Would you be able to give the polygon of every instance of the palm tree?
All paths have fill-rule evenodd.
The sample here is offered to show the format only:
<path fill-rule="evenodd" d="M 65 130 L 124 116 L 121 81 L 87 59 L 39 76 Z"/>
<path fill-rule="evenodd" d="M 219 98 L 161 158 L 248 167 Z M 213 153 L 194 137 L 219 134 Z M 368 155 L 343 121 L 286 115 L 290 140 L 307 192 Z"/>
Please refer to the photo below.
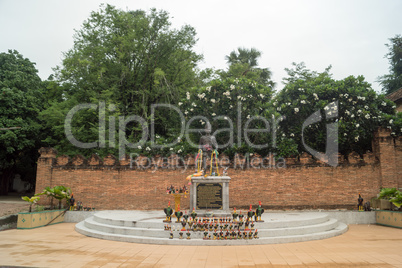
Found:
<path fill-rule="evenodd" d="M 248 49 L 239 47 L 236 51 L 232 51 L 229 55 L 224 57 L 229 65 L 229 69 L 227 73 L 230 76 L 245 76 L 254 79 L 258 82 L 265 85 L 274 86 L 272 79 L 271 81 L 272 72 L 267 68 L 258 68 L 258 58 L 260 58 L 262 54 L 260 51 L 255 48 Z"/>
<path fill-rule="evenodd" d="M 232 51 L 229 56 L 226 56 L 227 63 L 230 65 L 239 63 L 244 64 L 248 64 L 250 68 L 250 69 L 255 67 L 258 66 L 258 58 L 261 57 L 261 52 L 254 48 L 248 49 L 239 47 L 236 53 L 236 51 Z"/>

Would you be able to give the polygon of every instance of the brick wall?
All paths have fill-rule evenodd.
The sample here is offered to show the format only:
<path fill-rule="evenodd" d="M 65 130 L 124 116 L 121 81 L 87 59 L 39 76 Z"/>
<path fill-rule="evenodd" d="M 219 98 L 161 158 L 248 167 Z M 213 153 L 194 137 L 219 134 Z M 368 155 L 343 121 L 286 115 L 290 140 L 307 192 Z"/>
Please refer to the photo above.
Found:
<path fill-rule="evenodd" d="M 264 167 L 254 168 L 234 168 L 232 163 L 232 167 L 228 171 L 228 175 L 232 178 L 230 184 L 230 207 L 245 209 L 251 204 L 256 205 L 261 200 L 265 208 L 356 208 L 358 193 L 361 193 L 365 201 L 376 195 L 381 187 L 402 187 L 402 177 L 400 163 L 402 162 L 401 139 L 395 140 L 389 136 L 389 132 L 381 130 L 375 136 L 373 143 L 374 153 L 369 153 L 361 157 L 354 153 L 346 157 L 339 155 L 339 164 L 336 168 L 328 166 L 305 153 L 296 159 L 287 159 L 285 168 Z M 129 160 L 118 160 L 111 155 L 101 159 L 95 155 L 87 159 L 78 155 L 71 159 L 65 156 L 56 157 L 56 153 L 53 149 L 41 148 L 41 156 L 38 161 L 36 192 L 41 192 L 44 187 L 60 185 L 71 187 L 76 201 L 82 201 L 85 206 L 90 206 L 99 209 L 160 209 L 166 206 L 168 201 L 173 201 L 173 197 L 166 194 L 166 188 L 171 185 L 180 186 L 188 182 L 184 179 L 193 172 L 194 166 L 187 170 L 183 168 L 171 169 L 154 169 L 159 163 L 153 162 L 150 169 L 130 168 Z M 263 164 L 270 160 L 255 156 L 250 162 Z M 189 209 L 189 198 L 182 200 L 182 208 Z M 168 160 L 175 162 L 174 156 Z"/>

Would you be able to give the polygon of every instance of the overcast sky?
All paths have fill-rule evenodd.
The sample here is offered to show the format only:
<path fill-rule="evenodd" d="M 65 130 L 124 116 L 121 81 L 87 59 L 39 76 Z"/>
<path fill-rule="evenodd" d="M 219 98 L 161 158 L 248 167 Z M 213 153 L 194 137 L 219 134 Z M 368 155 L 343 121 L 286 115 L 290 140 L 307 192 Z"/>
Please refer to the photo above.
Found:
<path fill-rule="evenodd" d="M 204 61 L 199 68 L 214 67 L 220 69 L 227 68 L 225 56 L 238 47 L 256 48 L 263 53 L 259 63 L 260 67 L 268 67 L 273 73 L 273 78 L 277 85 L 276 90 L 282 89 L 282 78 L 287 75 L 283 68 L 291 67 L 291 63 L 304 61 L 310 70 L 322 71 L 331 64 L 335 79 L 342 79 L 350 75 L 363 75 L 376 91 L 380 91 L 380 87 L 376 81 L 378 76 L 388 73 L 389 63 L 384 56 L 388 51 L 384 43 L 390 43 L 388 39 L 402 33 L 402 1 L 396 0 L 357 0 L 271 1 L 212 1 L 208 0 L 198 1 L 181 0 L 171 1 L 164 0 L 120 1 L 74 0 L 63 1 L 57 0 L 0 0 L 0 52 L 6 52 L 10 49 L 16 49 L 25 57 L 36 63 L 41 78 L 46 80 L 52 72 L 52 68 L 60 64 L 64 52 L 72 48 L 74 29 L 80 29 L 82 24 L 89 16 L 91 11 L 99 9 L 100 3 L 108 3 L 124 10 L 149 9 L 153 7 L 169 11 L 174 28 L 178 28 L 187 23 L 196 29 L 199 40 L 195 49 L 204 55 Z"/>

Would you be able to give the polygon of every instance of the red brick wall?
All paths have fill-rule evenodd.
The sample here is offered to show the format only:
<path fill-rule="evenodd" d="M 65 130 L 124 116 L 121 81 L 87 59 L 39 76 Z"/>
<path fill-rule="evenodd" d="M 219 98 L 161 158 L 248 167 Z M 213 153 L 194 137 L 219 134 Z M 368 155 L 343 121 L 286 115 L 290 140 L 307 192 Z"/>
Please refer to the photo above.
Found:
<path fill-rule="evenodd" d="M 302 159 L 295 159 L 293 165 L 289 165 L 285 168 L 263 168 L 229 169 L 228 173 L 231 178 L 230 187 L 230 206 L 245 210 L 250 204 L 257 205 L 260 200 L 265 208 L 356 208 L 358 193 L 367 201 L 378 193 L 380 187 L 402 187 L 400 164 L 402 159 L 401 146 L 401 138 L 394 143 L 384 138 L 384 133 L 376 136 L 374 143 L 374 154 L 366 154 L 363 159 L 352 153 L 345 162 L 343 156 L 339 156 L 340 162 L 339 167 L 330 167 L 312 159 L 304 153 Z M 171 185 L 180 186 L 187 184 L 186 177 L 192 173 L 193 167 L 189 170 L 178 169 L 174 170 L 130 169 L 128 161 L 117 161 L 114 157 L 109 156 L 102 160 L 94 156 L 87 160 L 81 156 L 77 156 L 71 159 L 62 155 L 55 160 L 55 152 L 50 149 L 41 149 L 41 156 L 38 161 L 37 185 L 36 192 L 41 192 L 45 186 L 63 185 L 71 188 L 77 201 L 82 201 L 84 206 L 90 206 L 98 209 L 161 209 L 167 205 L 168 201 L 173 202 L 174 198 L 166 194 L 166 188 Z M 182 209 L 189 209 L 189 198 L 182 200 Z"/>

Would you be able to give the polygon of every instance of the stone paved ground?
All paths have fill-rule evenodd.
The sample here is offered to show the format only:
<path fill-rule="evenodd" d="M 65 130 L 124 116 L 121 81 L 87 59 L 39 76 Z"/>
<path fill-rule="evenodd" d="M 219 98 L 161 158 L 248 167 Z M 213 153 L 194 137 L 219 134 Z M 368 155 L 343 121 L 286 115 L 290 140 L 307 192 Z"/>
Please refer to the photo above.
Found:
<path fill-rule="evenodd" d="M 342 235 L 328 239 L 296 243 L 246 246 L 171 246 L 140 244 L 103 240 L 84 236 L 74 231 L 74 223 L 62 223 L 51 226 L 28 230 L 20 230 L 14 229 L 0 232 L 0 266 L 59 267 L 190 267 L 312 267 L 402 267 L 402 229 L 372 225 L 349 225 L 349 231 Z"/>

